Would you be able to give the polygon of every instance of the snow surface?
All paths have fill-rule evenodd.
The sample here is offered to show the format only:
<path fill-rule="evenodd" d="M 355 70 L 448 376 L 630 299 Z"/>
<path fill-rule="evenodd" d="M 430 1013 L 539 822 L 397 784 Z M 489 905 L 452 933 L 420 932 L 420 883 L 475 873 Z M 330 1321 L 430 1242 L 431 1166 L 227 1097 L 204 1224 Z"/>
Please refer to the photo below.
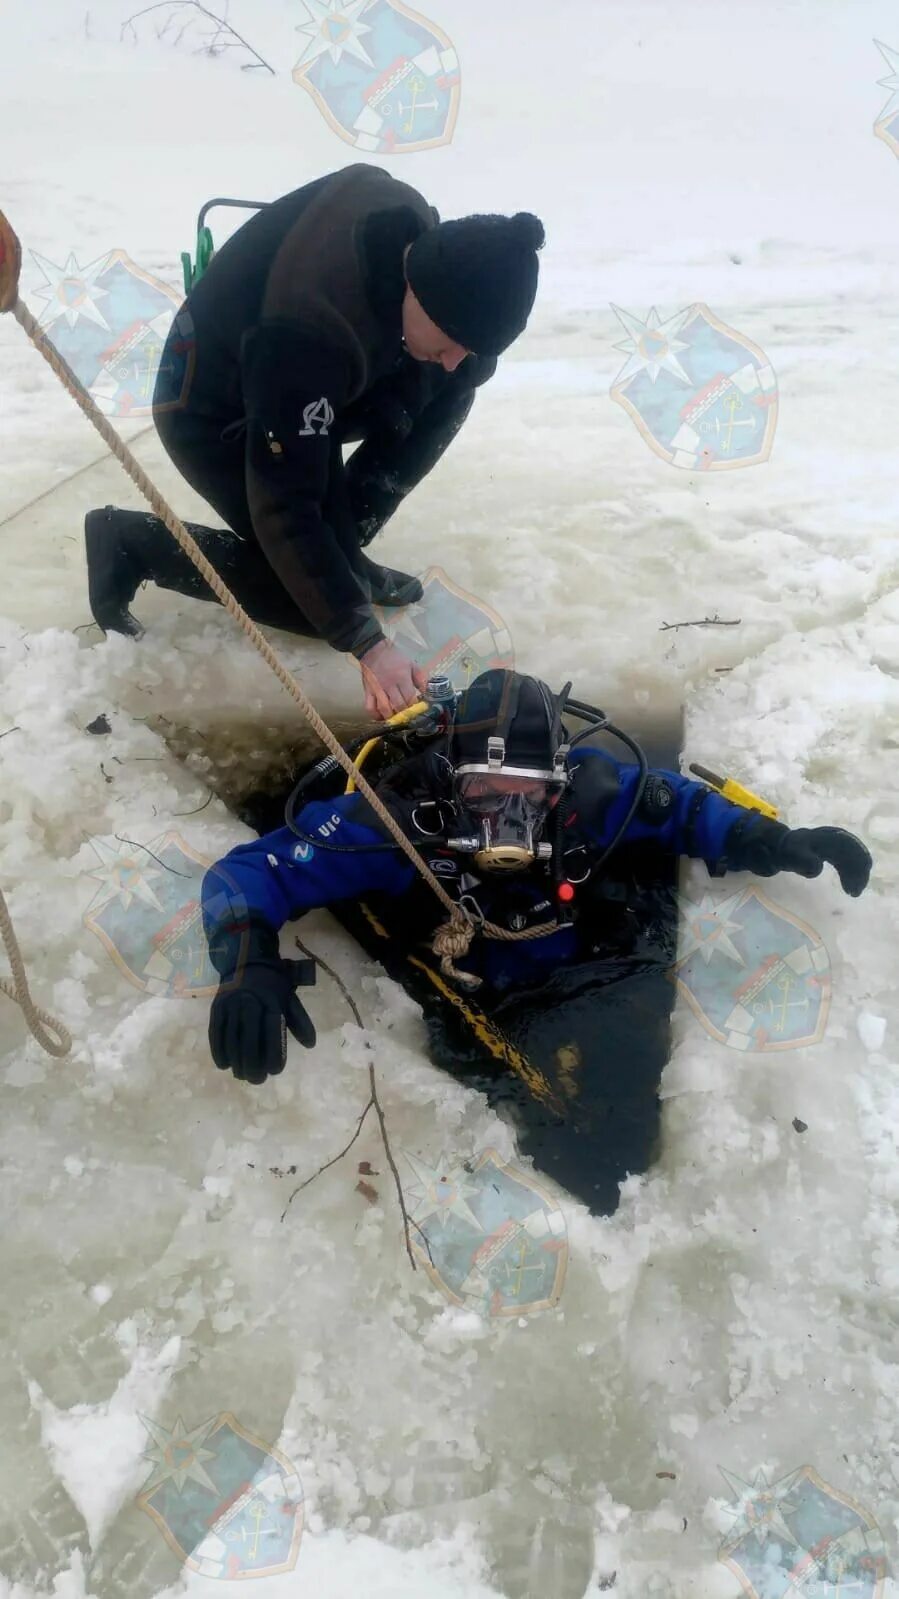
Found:
<path fill-rule="evenodd" d="M 138 646 L 88 630 L 79 522 L 93 503 L 139 503 L 74 407 L 11 322 L 1 325 L 0 872 L 36 994 L 74 1033 L 70 1059 L 52 1062 L 0 1000 L 4 1197 L 0 1590 L 18 1599 L 211 1594 L 220 1586 L 184 1571 L 134 1500 L 148 1469 L 140 1413 L 192 1425 L 225 1410 L 292 1460 L 305 1488 L 306 1526 L 295 1572 L 267 1580 L 266 1593 L 466 1599 L 595 1593 L 726 1599 L 741 1588 L 717 1552 L 734 1519 L 721 1471 L 775 1479 L 804 1464 L 870 1510 L 896 1563 L 899 1024 L 896 965 L 899 816 L 899 498 L 894 467 L 898 166 L 870 129 L 888 94 L 874 37 L 899 48 L 894 7 L 865 0 L 762 0 L 755 6 L 522 0 L 501 19 L 470 0 L 433 1 L 463 60 L 463 112 L 451 147 L 393 160 L 446 214 L 533 208 L 548 230 L 539 310 L 443 463 L 391 524 L 384 555 L 413 569 L 436 561 L 512 621 L 518 661 L 630 716 L 677 698 L 688 707 L 688 757 L 741 776 L 801 825 L 834 821 L 860 832 L 877 856 L 873 887 L 859 903 L 844 899 L 834 878 L 779 880 L 772 894 L 825 940 L 835 991 L 826 1038 L 808 1050 L 744 1057 L 714 1041 L 679 1003 L 659 1166 L 628 1184 L 615 1219 L 593 1220 L 563 1196 L 572 1256 L 558 1309 L 501 1325 L 453 1308 L 406 1260 L 390 1185 L 366 1203 L 350 1156 L 297 1197 L 282 1224 L 291 1166 L 310 1173 L 346 1142 L 367 1096 L 367 1058 L 339 991 L 323 977 L 310 999 L 320 1046 L 260 1090 L 216 1074 L 205 1043 L 206 1002 L 138 994 L 83 923 L 98 858 L 90 840 L 151 839 L 171 827 L 209 859 L 247 835 L 217 798 L 204 808 L 205 776 L 273 755 L 297 730 L 281 691 L 226 618 L 168 595 L 139 596 L 150 631 Z M 84 263 L 117 246 L 175 285 L 200 202 L 217 193 L 269 198 L 355 158 L 290 80 L 302 10 L 290 0 L 234 0 L 231 17 L 280 70 L 275 77 L 119 35 L 125 4 L 39 0 L 0 19 L 3 132 L 1 201 L 29 250 Z M 611 304 L 666 316 L 699 299 L 763 347 L 777 371 L 782 409 L 768 464 L 702 477 L 654 457 L 607 390 L 624 360 Z M 509 1128 L 427 1063 L 418 1011 L 319 913 L 302 935 L 349 983 L 368 1023 L 393 1144 L 425 1159 L 515 1148 Z M 278 646 L 340 726 L 357 714 L 358 685 L 347 663 L 278 637 Z M 136 445 L 183 511 L 195 511 L 146 434 Z M 353 1155 L 384 1167 L 375 1125 L 368 1123 Z M 740 627 L 659 631 L 716 612 Z M 100 740 L 83 730 L 102 711 L 112 731 Z"/>

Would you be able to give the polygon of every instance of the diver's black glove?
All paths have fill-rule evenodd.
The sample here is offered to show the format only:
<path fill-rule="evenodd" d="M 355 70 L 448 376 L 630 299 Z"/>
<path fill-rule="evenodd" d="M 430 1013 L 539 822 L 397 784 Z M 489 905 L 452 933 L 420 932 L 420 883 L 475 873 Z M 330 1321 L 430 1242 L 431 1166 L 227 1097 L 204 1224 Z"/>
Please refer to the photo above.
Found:
<path fill-rule="evenodd" d="M 744 822 L 736 824 L 726 846 L 725 870 L 745 870 L 762 877 L 769 877 L 783 871 L 790 871 L 807 878 L 819 877 L 826 862 L 834 866 L 838 873 L 843 891 L 857 898 L 868 884 L 873 861 L 869 852 L 859 839 L 844 829 L 829 826 L 792 829 L 777 821 L 760 815 L 753 815 Z"/>
<path fill-rule="evenodd" d="M 287 960 L 280 957 L 277 933 L 268 925 L 252 918 L 239 926 L 208 931 L 210 958 L 222 977 L 221 985 L 211 1005 L 208 1042 L 217 1068 L 232 1071 L 236 1078 L 256 1084 L 285 1070 L 288 1029 L 305 1048 L 314 1047 L 316 1035 L 313 1023 L 294 992 L 297 987 L 315 984 L 315 963 L 309 960 Z"/>

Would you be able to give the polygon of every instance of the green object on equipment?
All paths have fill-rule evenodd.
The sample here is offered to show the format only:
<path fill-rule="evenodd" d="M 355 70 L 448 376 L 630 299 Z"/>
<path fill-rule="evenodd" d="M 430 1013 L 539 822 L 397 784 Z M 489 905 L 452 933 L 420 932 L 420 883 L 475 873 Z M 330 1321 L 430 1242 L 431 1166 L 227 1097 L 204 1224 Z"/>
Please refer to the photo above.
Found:
<path fill-rule="evenodd" d="M 196 249 L 196 263 L 192 264 L 190 252 L 183 252 L 181 258 L 184 277 L 185 294 L 189 294 L 205 272 L 214 252 L 214 243 L 211 231 L 208 227 L 202 226 L 198 229 Z"/>
<path fill-rule="evenodd" d="M 217 197 L 207 202 L 200 211 L 197 224 L 196 259 L 193 263 L 189 252 L 182 252 L 181 257 L 185 294 L 189 294 L 203 276 L 214 254 L 215 247 L 211 231 L 206 224 L 206 216 L 211 209 L 219 206 L 251 210 L 259 210 L 264 208 L 271 202 L 251 202 L 225 197 Z"/>

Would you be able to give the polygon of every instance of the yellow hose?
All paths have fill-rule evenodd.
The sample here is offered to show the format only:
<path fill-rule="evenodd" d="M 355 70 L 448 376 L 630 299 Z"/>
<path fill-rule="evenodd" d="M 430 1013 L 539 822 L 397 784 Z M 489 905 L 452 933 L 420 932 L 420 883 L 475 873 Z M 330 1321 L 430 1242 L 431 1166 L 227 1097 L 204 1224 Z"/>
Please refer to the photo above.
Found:
<path fill-rule="evenodd" d="M 388 718 L 385 725 L 392 728 L 405 725 L 431 709 L 426 701 L 420 701 Z M 354 760 L 354 768 L 359 771 L 371 752 L 383 740 L 383 734 L 378 734 L 369 739 L 363 746 Z M 355 778 L 351 775 L 348 779 L 345 791 L 346 795 L 355 792 Z"/>

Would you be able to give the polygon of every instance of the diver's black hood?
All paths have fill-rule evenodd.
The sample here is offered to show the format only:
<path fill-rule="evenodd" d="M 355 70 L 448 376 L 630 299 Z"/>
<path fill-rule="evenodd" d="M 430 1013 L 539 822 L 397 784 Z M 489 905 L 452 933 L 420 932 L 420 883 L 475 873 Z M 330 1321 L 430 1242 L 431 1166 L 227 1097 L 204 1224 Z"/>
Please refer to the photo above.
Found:
<path fill-rule="evenodd" d="M 413 816 L 422 817 L 421 802 L 440 802 L 442 826 L 435 825 L 436 811 L 428 814 L 427 832 L 458 832 L 463 823 L 455 788 L 456 769 L 465 765 L 486 766 L 489 738 L 500 737 L 505 741 L 505 767 L 549 772 L 553 769 L 555 756 L 568 735 L 561 722 L 561 707 L 567 691 L 556 698 L 544 682 L 504 669 L 492 669 L 480 675 L 461 696 L 450 729 L 420 754 L 402 757 L 383 772 L 376 792 L 409 837 L 419 837 Z M 369 809 L 360 796 L 359 811 Z M 383 831 L 372 815 L 370 824 Z"/>
<path fill-rule="evenodd" d="M 482 673 L 465 692 L 459 702 L 449 740 L 448 755 L 454 767 L 485 764 L 487 757 L 487 740 L 492 737 L 502 737 L 505 743 L 504 765 L 512 767 L 551 770 L 556 752 L 566 736 L 561 721 L 561 702 L 541 680 L 496 667 Z"/>

